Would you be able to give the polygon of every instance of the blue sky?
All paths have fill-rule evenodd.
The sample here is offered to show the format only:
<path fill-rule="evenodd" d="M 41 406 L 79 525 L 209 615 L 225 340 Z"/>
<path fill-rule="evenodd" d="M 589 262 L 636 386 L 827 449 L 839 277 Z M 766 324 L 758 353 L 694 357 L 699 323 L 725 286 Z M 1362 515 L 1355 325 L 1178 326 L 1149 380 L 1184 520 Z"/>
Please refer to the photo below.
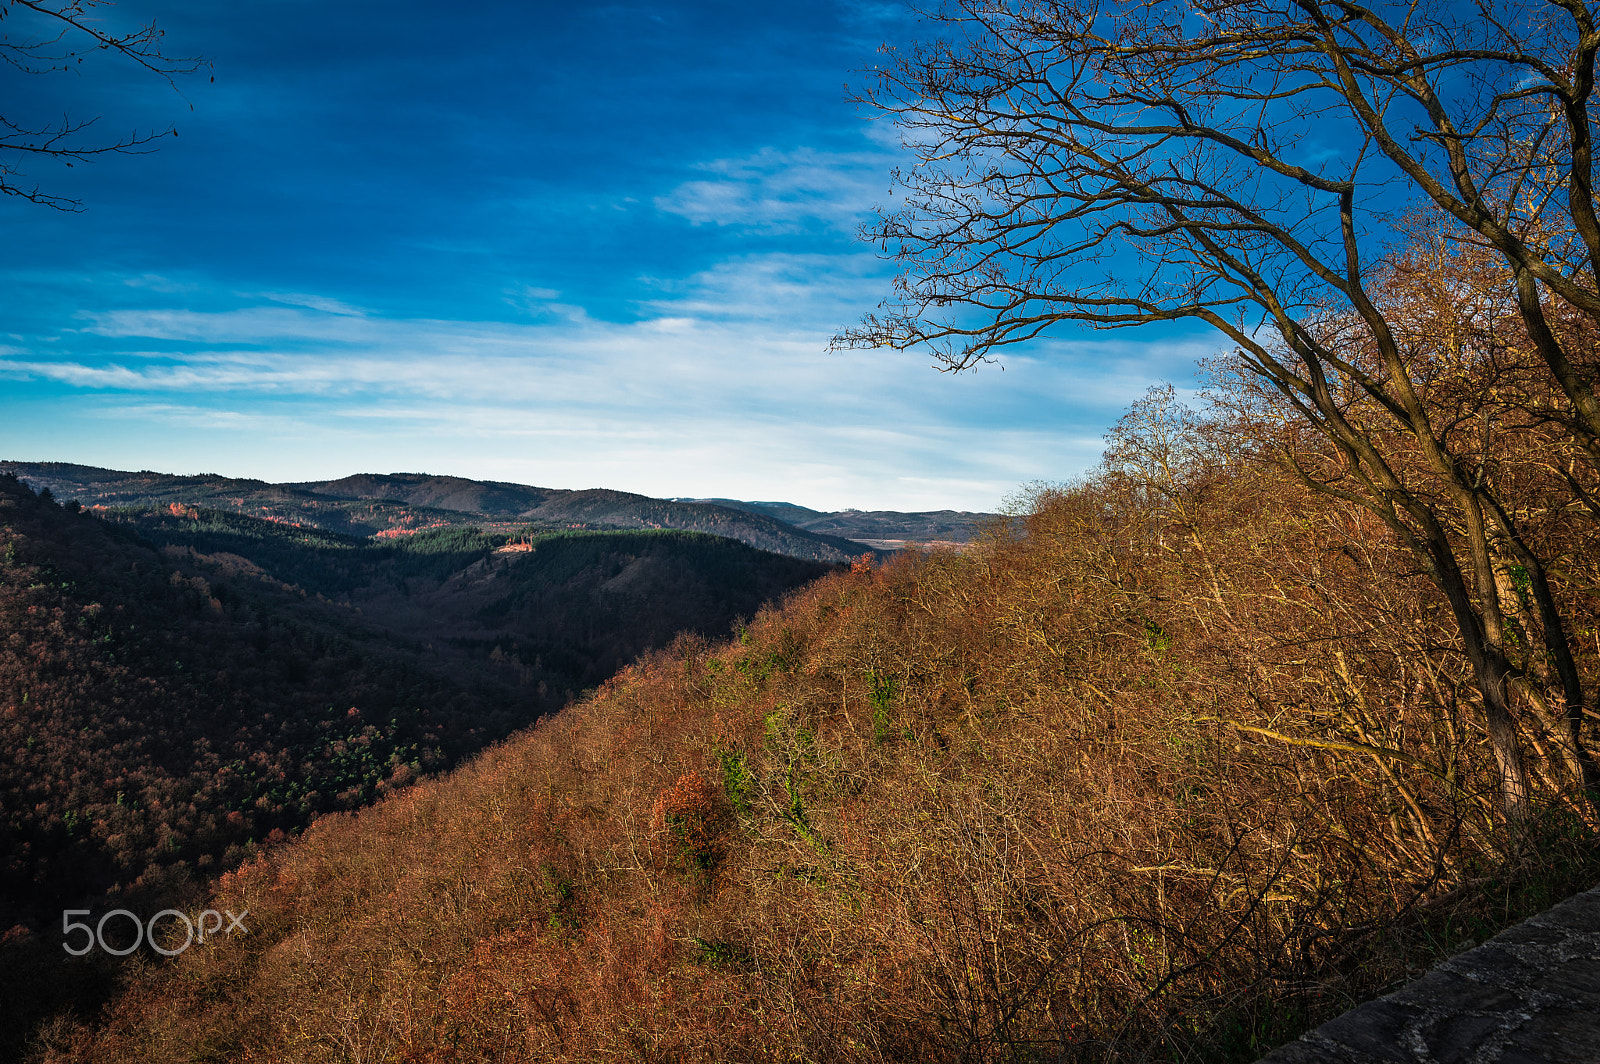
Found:
<path fill-rule="evenodd" d="M 826 351 L 828 337 L 878 304 L 894 271 L 854 236 L 873 206 L 888 202 L 897 135 L 846 99 L 883 42 L 904 42 L 917 32 L 900 5 L 852 2 L 599 4 L 130 0 L 101 12 L 110 28 L 156 18 L 170 54 L 207 56 L 215 74 L 179 79 L 180 93 L 126 65 L 104 60 L 67 75 L 0 74 L 0 113 L 9 119 L 98 116 L 106 133 L 177 126 L 155 154 L 107 157 L 69 169 L 26 160 L 28 179 L 86 204 L 76 215 L 0 198 L 0 457 L 295 480 L 405 469 L 573 488 L 603 486 L 657 495 L 783 499 L 818 508 L 992 509 L 1025 481 L 1065 479 L 1091 464 L 1119 411 L 1157 378 L 1184 382 L 1215 341 L 1120 334 L 1058 335 L 973 374 L 941 375 L 919 354 Z"/>

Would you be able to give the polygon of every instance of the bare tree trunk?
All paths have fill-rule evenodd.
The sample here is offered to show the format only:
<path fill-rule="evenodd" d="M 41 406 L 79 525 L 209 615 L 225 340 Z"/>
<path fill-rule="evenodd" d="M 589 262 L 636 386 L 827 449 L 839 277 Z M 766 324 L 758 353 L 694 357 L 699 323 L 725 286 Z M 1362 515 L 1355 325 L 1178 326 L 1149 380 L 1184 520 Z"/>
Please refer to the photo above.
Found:
<path fill-rule="evenodd" d="M 1502 655 L 1481 647 L 1478 654 L 1469 653 L 1484 706 L 1487 733 L 1501 777 L 1502 804 L 1508 823 L 1520 823 L 1526 815 L 1530 789 L 1519 736 L 1509 704 L 1509 670 Z"/>
<path fill-rule="evenodd" d="M 1426 545 L 1434 582 L 1444 593 L 1454 614 L 1484 707 L 1486 733 L 1500 773 L 1502 807 L 1509 824 L 1518 824 L 1525 818 L 1530 790 L 1522 746 L 1510 700 L 1510 680 L 1512 669 L 1501 648 L 1489 639 L 1483 622 L 1489 611 L 1482 614 L 1475 608 L 1449 545 L 1430 538 Z"/>

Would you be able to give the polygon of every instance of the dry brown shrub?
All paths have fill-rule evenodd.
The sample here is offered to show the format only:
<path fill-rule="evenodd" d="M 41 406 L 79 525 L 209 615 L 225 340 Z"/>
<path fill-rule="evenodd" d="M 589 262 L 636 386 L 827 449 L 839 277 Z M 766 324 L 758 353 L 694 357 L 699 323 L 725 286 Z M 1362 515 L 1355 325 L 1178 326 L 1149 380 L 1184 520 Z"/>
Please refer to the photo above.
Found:
<path fill-rule="evenodd" d="M 594 695 L 444 779 L 425 781 L 357 815 L 332 818 L 222 881 L 213 905 L 251 909 L 253 935 L 191 952 L 135 989 L 97 1034 L 79 1033 L 72 1060 L 189 1060 L 207 1047 L 238 1059 L 330 1061 L 532 1059 L 962 1061 L 1057 1055 L 1087 1059 L 1180 1058 L 1196 1050 L 1247 1057 L 1292 1022 L 1328 1012 L 1406 972 L 1381 946 L 1407 914 L 1462 897 L 1515 850 L 1497 826 L 1493 765 L 1473 724 L 1473 685 L 1430 588 L 1371 524 L 1255 470 L 1223 464 L 1184 486 L 1177 505 L 1117 476 L 1040 494 L 1025 520 L 969 552 L 910 555 L 821 579 L 720 646 L 689 638 L 629 668 Z M 1553 813 L 1570 808 L 1553 751 L 1541 794 Z M 1459 928 L 1428 948 L 1459 945 Z"/>

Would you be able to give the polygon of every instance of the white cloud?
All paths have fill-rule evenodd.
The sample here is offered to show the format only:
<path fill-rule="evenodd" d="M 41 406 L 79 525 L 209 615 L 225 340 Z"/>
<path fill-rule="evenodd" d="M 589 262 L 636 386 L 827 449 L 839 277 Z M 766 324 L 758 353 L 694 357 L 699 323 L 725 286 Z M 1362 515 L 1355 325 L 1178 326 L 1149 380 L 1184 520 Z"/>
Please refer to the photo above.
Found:
<path fill-rule="evenodd" d="M 528 285 L 518 285 L 502 292 L 502 301 L 534 317 L 554 316 L 577 320 L 586 316 L 585 309 L 577 305 L 554 302 L 561 296 L 560 290 Z"/>
<path fill-rule="evenodd" d="M 1096 459 L 1100 432 L 1155 378 L 1180 379 L 1209 343 L 1059 340 L 1007 358 L 1006 366 L 953 377 L 929 371 L 925 357 L 887 351 L 827 352 L 830 332 L 859 314 L 865 294 L 883 289 L 882 266 L 869 256 L 768 255 L 731 260 L 684 280 L 659 283 L 637 322 L 603 322 L 576 312 L 515 322 L 398 319 L 327 312 L 315 298 L 206 311 L 158 307 L 88 314 L 83 329 L 14 345 L 0 355 L 0 374 L 13 394 L 51 382 L 80 394 L 73 423 L 56 402 L 36 419 L 17 403 L 0 426 L 0 451 L 37 453 L 40 442 L 63 432 L 60 457 L 97 464 L 185 470 L 194 461 L 237 475 L 289 480 L 411 468 L 563 487 L 607 486 L 662 496 L 781 498 L 821 508 L 992 508 L 1024 481 L 1067 478 Z M 117 439 L 112 453 L 86 453 L 80 440 Z"/>
<path fill-rule="evenodd" d="M 261 297 L 275 302 L 293 306 L 300 306 L 330 314 L 345 316 L 365 317 L 366 311 L 352 306 L 341 301 L 312 294 L 261 292 Z"/>
<path fill-rule="evenodd" d="M 175 281 L 161 275 L 147 273 L 134 277 L 125 277 L 120 280 L 122 284 L 129 287 L 146 289 L 167 294 L 187 292 L 195 290 L 197 286 L 192 283 Z"/>
<path fill-rule="evenodd" d="M 776 253 L 730 258 L 682 280 L 651 282 L 661 295 L 643 303 L 643 308 L 665 314 L 692 314 L 704 319 L 735 321 L 760 321 L 791 329 L 796 327 L 831 332 L 859 315 L 869 301 L 863 294 L 890 288 L 887 266 L 870 252 L 843 255 Z"/>
<path fill-rule="evenodd" d="M 311 339 L 326 342 L 342 337 L 355 338 L 365 335 L 364 319 L 354 315 L 307 314 L 304 310 L 286 307 L 255 306 L 222 312 L 205 312 L 182 309 L 143 309 L 80 313 L 79 319 L 90 323 L 81 330 L 94 335 L 116 338 L 140 338 L 172 341 L 262 344 L 289 339 Z"/>
<path fill-rule="evenodd" d="M 889 172 L 897 156 L 878 152 L 828 153 L 805 148 L 784 152 L 769 148 L 754 155 L 705 163 L 698 167 L 712 176 L 683 183 L 654 202 L 658 210 L 683 217 L 696 225 L 740 226 L 766 233 L 785 233 L 821 225 L 852 233 L 871 209 L 888 198 Z"/>

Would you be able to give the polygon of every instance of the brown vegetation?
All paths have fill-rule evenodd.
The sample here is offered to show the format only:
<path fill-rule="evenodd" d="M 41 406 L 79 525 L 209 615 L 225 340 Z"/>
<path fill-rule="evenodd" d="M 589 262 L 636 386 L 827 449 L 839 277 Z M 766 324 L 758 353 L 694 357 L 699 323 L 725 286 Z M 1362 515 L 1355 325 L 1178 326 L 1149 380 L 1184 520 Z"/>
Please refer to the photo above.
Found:
<path fill-rule="evenodd" d="M 336 815 L 223 880 L 211 904 L 251 912 L 252 935 L 197 947 L 135 987 L 97 1029 L 60 1027 L 40 1049 L 46 1059 L 109 1060 L 988 1060 L 1035 1056 L 1243 1059 L 1595 873 L 1588 809 L 1563 758 L 1560 720 L 1522 716 L 1531 816 L 1513 831 L 1500 819 L 1499 771 L 1481 728 L 1483 708 L 1448 605 L 1409 552 L 1371 512 L 1302 487 L 1157 394 L 1124 420 L 1101 473 L 1078 486 L 1037 492 L 1027 520 L 965 554 L 931 553 L 824 577 L 723 646 L 687 639 L 625 671 L 596 694 L 441 780 L 427 781 L 356 815 Z M 1587 517 L 1572 514 L 1553 592 L 1592 642 L 1595 553 Z M 1593 650 L 1578 650 L 1578 668 L 1596 676 Z"/>
<path fill-rule="evenodd" d="M 1177 321 L 1208 325 L 1232 349 L 1218 368 L 1244 386 L 1225 401 L 1254 409 L 1246 436 L 1269 451 L 1307 488 L 1369 511 L 1427 574 L 1451 607 L 1459 644 L 1472 664 L 1508 818 L 1523 817 L 1532 794 L 1518 716 L 1531 711 L 1600 808 L 1600 770 L 1579 740 L 1580 718 L 1593 699 L 1573 656 L 1578 631 L 1550 584 L 1565 545 L 1548 539 L 1549 519 L 1573 505 L 1593 509 L 1600 452 L 1600 368 L 1594 343 L 1600 320 L 1600 234 L 1592 178 L 1600 31 L 1592 5 L 1491 0 L 1471 6 L 1262 0 L 1101 6 L 1054 0 L 956 0 L 930 8 L 923 27 L 936 37 L 874 66 L 864 98 L 897 124 L 916 163 L 896 171 L 904 196 L 864 233 L 902 266 L 893 297 L 836 344 L 926 349 L 956 372 L 1069 321 L 1108 329 Z"/>
<path fill-rule="evenodd" d="M 60 948 L 63 909 L 127 907 L 147 915 L 203 897 L 206 880 L 243 860 L 261 841 L 295 831 L 323 812 L 362 805 L 428 770 L 442 768 L 529 720 L 505 687 L 468 689 L 387 647 L 339 634 L 301 596 L 237 555 L 216 556 L 203 568 L 190 551 L 158 551 L 125 531 L 0 475 L 0 1059 L 18 1052 L 32 1022 L 69 1005 L 92 1011 L 115 986 L 117 963 L 104 953 L 69 961 Z"/>
<path fill-rule="evenodd" d="M 822 565 L 758 552 L 728 540 L 679 532 L 562 534 L 539 537 L 539 550 L 496 560 L 498 538 L 471 531 L 424 534 L 399 545 L 373 544 L 175 504 L 151 515 L 118 514 L 122 525 L 58 504 L 8 475 L 0 475 L 0 1060 L 18 1052 L 33 1021 L 70 1006 L 92 1016 L 125 964 L 98 950 L 76 959 L 62 953 L 63 910 L 128 910 L 143 917 L 202 898 L 208 880 L 234 867 L 264 841 L 293 834 L 325 812 L 355 809 L 481 749 L 606 678 L 646 647 L 665 645 L 681 630 L 721 632 L 768 600 L 828 570 Z"/>

